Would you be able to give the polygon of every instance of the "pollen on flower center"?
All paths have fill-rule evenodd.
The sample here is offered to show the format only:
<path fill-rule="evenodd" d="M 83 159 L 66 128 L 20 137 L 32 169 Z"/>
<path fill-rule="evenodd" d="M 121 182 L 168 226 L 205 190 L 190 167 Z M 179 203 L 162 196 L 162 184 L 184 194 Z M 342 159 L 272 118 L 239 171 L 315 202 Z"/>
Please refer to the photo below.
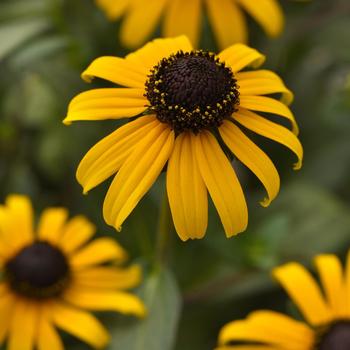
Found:
<path fill-rule="evenodd" d="M 66 258 L 60 250 L 49 243 L 44 241 L 38 241 L 25 247 L 20 251 L 10 260 L 5 264 L 5 277 L 13 291 L 25 296 L 39 299 L 53 297 L 59 295 L 65 287 L 70 275 L 69 266 Z"/>
<path fill-rule="evenodd" d="M 203 51 L 180 52 L 163 59 L 153 68 L 146 83 L 146 96 L 150 103 L 150 108 L 161 122 L 167 123 L 178 133 L 186 130 L 190 130 L 196 133 L 202 129 L 208 129 L 220 126 L 225 118 L 230 117 L 239 103 L 239 95 L 237 83 L 232 71 L 212 53 Z"/>
<path fill-rule="evenodd" d="M 350 349 L 350 321 L 341 321 L 343 322 L 338 322 L 333 325 L 321 336 L 317 347 L 315 348 L 318 350 L 346 350 Z"/>

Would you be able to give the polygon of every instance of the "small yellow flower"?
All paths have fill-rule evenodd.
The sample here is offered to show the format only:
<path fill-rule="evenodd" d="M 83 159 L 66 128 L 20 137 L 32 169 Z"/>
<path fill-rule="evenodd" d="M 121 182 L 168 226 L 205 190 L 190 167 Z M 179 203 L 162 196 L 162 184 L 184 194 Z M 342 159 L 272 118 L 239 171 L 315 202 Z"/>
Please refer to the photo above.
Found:
<path fill-rule="evenodd" d="M 143 304 L 137 297 L 123 291 L 138 284 L 140 280 L 140 270 L 138 266 L 124 268 L 116 265 L 126 260 L 126 253 L 113 239 L 99 238 L 89 242 L 96 229 L 84 216 L 76 216 L 67 222 L 67 211 L 62 208 L 49 208 L 44 211 L 39 221 L 37 231 L 33 229 L 33 212 L 30 200 L 26 196 L 12 195 L 6 199 L 6 204 L 0 207 L 0 269 L 2 276 L 0 287 L 0 345 L 7 339 L 7 350 L 64 350 L 63 344 L 55 327 L 57 327 L 84 341 L 94 348 L 100 349 L 105 347 L 109 340 L 108 333 L 101 323 L 90 313 L 84 310 L 118 311 L 122 313 L 143 316 L 145 312 Z M 115 263 L 107 266 L 106 263 Z"/>
<path fill-rule="evenodd" d="M 95 0 L 99 6 L 110 20 L 115 20 L 125 14 L 121 29 L 121 40 L 124 45 L 131 48 L 136 48 L 145 42 L 147 38 L 151 36 L 162 16 L 164 16 L 162 31 L 164 36 L 169 37 L 184 34 L 188 36 L 193 44 L 197 46 L 200 36 L 202 17 L 202 12 L 206 11 L 220 48 L 224 48 L 235 43 L 246 43 L 248 38 L 248 32 L 244 11 L 254 18 L 269 36 L 276 37 L 281 33 L 284 25 L 284 19 L 282 10 L 277 0 L 157 0 Z"/>
<path fill-rule="evenodd" d="M 136 117 L 96 144 L 84 157 L 77 170 L 77 179 L 83 187 L 85 193 L 116 173 L 105 199 L 103 212 L 106 222 L 119 230 L 125 220 L 155 181 L 167 164 L 167 191 L 175 227 L 182 240 L 202 238 L 207 228 L 208 212 L 207 189 L 213 200 L 228 237 L 246 230 L 248 218 L 247 208 L 243 192 L 230 160 L 220 146 L 224 142 L 233 155 L 253 171 L 266 188 L 268 196 L 262 203 L 265 207 L 277 196 L 280 183 L 278 172 L 269 157 L 242 132 L 238 125 L 285 145 L 297 155 L 298 161 L 294 168 L 300 168 L 303 154 L 302 147 L 297 137 L 298 129 L 293 115 L 287 106 L 294 97 L 276 74 L 268 70 L 242 71 L 248 67 L 258 67 L 266 60 L 262 54 L 242 44 L 233 45 L 218 55 L 208 52 L 194 50 L 186 37 L 182 36 L 172 39 L 157 39 L 125 58 L 111 57 L 102 57 L 95 60 L 81 76 L 90 82 L 95 76 L 126 87 L 96 89 L 81 93 L 71 101 L 65 123 L 81 120 L 98 120 Z M 292 131 L 259 115 L 254 111 L 275 114 L 290 121 Z M 282 101 L 264 95 L 281 94 Z"/>
<path fill-rule="evenodd" d="M 297 263 L 289 263 L 273 270 L 273 274 L 277 281 L 282 285 L 305 319 L 306 323 L 295 320 L 278 312 L 264 310 L 251 313 L 246 320 L 234 321 L 224 326 L 219 335 L 219 346 L 217 350 L 341 350 L 350 350 L 350 252 L 349 252 L 345 272 L 338 258 L 333 255 L 320 255 L 315 257 L 315 262 L 322 286 L 322 290 L 311 274 L 301 265 Z"/>

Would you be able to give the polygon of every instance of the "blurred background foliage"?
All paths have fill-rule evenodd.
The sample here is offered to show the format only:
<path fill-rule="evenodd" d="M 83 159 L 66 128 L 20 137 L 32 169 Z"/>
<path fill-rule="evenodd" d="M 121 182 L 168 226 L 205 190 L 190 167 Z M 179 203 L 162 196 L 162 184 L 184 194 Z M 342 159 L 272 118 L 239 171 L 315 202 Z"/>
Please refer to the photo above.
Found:
<path fill-rule="evenodd" d="M 226 239 L 214 209 L 210 207 L 210 226 L 206 237 L 200 241 L 182 243 L 173 231 L 170 235 L 165 260 L 158 260 L 156 230 L 161 198 L 164 191 L 164 178 L 160 179 L 127 221 L 122 232 L 117 234 L 102 221 L 101 206 L 107 185 L 100 186 L 84 197 L 74 175 L 78 162 L 92 145 L 120 125 L 116 121 L 78 123 L 66 128 L 61 122 L 70 99 L 79 92 L 91 88 L 80 80 L 80 73 L 95 58 L 102 55 L 123 55 L 128 52 L 119 45 L 117 35 L 119 23 L 109 23 L 91 0 L 0 0 L 0 195 L 2 203 L 7 194 L 13 192 L 31 194 L 38 214 L 45 206 L 59 205 L 67 206 L 73 214 L 84 213 L 96 223 L 100 234 L 114 235 L 130 252 L 130 257 L 144 265 L 145 281 L 138 291 L 150 309 L 149 318 L 142 322 L 129 318 L 112 315 L 102 315 L 114 336 L 109 350 L 171 350 L 213 349 L 219 328 L 228 321 L 245 315 L 253 309 L 270 307 L 283 310 L 290 308 L 283 293 L 269 277 L 271 267 L 293 259 L 310 265 L 313 254 L 333 251 L 344 257 L 350 242 L 350 6 L 349 0 L 315 0 L 311 2 L 297 2 L 281 0 L 287 19 L 286 31 L 279 39 L 270 41 L 251 23 L 251 45 L 268 54 L 267 67 L 278 72 L 295 93 L 293 108 L 300 126 L 305 153 L 304 168 L 295 174 L 292 170 L 293 158 L 288 151 L 263 139 L 256 139 L 271 156 L 281 173 L 282 187 L 280 195 L 267 210 L 257 204 L 265 194 L 256 179 L 241 164 L 234 163 L 247 194 L 250 213 L 249 230 L 236 238 Z M 216 50 L 212 34 L 206 25 L 201 48 Z M 86 345 L 67 337 L 67 349 L 87 349 Z"/>

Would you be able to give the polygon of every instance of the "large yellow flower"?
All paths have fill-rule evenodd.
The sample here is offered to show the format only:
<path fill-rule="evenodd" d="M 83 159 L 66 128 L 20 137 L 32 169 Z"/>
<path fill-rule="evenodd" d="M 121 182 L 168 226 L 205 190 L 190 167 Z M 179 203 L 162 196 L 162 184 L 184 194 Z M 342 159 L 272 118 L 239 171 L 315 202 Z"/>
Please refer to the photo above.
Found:
<path fill-rule="evenodd" d="M 205 9 L 219 45 L 223 49 L 235 43 L 246 43 L 248 38 L 248 32 L 244 11 L 253 17 L 262 27 L 267 34 L 272 37 L 278 36 L 283 29 L 284 19 L 278 0 L 154 0 L 94 0 L 112 21 L 125 14 L 121 29 L 121 40 L 124 45 L 131 48 L 140 47 L 154 31 L 161 17 L 164 16 L 162 33 L 167 37 L 184 34 L 188 36 L 193 44 L 197 46 L 199 40 L 202 20 L 201 15 Z"/>
<path fill-rule="evenodd" d="M 229 150 L 243 163 L 254 172 L 266 188 L 268 197 L 261 203 L 266 206 L 278 194 L 280 182 L 278 173 L 270 158 L 244 134 L 238 125 L 285 145 L 297 155 L 298 161 L 294 168 L 300 168 L 303 150 L 296 135 L 298 131 L 293 115 L 287 106 L 292 100 L 293 96 L 277 75 L 267 70 L 241 71 L 250 66 L 259 67 L 266 59 L 257 51 L 242 44 L 233 45 L 218 55 L 212 53 L 194 50 L 186 37 L 182 36 L 172 39 L 157 39 L 125 58 L 111 57 L 102 57 L 95 60 L 82 75 L 88 82 L 96 76 L 126 87 L 98 89 L 83 92 L 72 100 L 65 120 L 66 124 L 79 120 L 97 120 L 136 117 L 96 144 L 84 157 L 77 170 L 77 178 L 86 192 L 116 173 L 105 199 L 103 211 L 106 222 L 120 230 L 122 224 L 167 164 L 167 191 L 175 227 L 182 240 L 202 238 L 206 231 L 208 206 L 207 189 L 218 211 L 228 237 L 246 230 L 248 215 L 244 194 L 231 163 L 225 152 Z M 288 120 L 292 126 L 292 131 L 259 115 L 253 111 L 272 113 Z M 264 95 L 281 94 L 282 101 Z M 224 151 L 221 146 L 224 142 L 228 148 Z"/>
<path fill-rule="evenodd" d="M 266 310 L 253 312 L 244 320 L 234 321 L 224 326 L 219 335 L 219 345 L 218 350 L 350 350 L 350 252 L 349 252 L 345 272 L 338 258 L 333 255 L 320 255 L 315 258 L 315 262 L 323 288 L 321 290 L 312 275 L 301 265 L 297 263 L 289 263 L 277 268 L 273 272 L 274 277 L 279 281 L 304 316 L 306 323 L 298 321 L 280 313 Z"/>
<path fill-rule="evenodd" d="M 59 328 L 86 342 L 91 346 L 99 349 L 105 347 L 109 339 L 108 333 L 101 323 L 90 313 L 84 310 L 107 310 L 143 316 L 145 312 L 143 304 L 137 297 L 123 291 L 138 284 L 140 280 L 140 269 L 136 266 L 125 268 L 116 265 L 125 260 L 126 252 L 112 239 L 100 238 L 88 243 L 95 231 L 95 227 L 83 216 L 77 216 L 67 221 L 67 211 L 62 208 L 49 208 L 44 211 L 39 221 L 37 231 L 33 231 L 33 215 L 30 201 L 26 196 L 12 195 L 7 198 L 4 206 L 0 206 L 0 269 L 2 277 L 0 285 L 0 345 L 7 339 L 7 350 L 63 350 L 64 346 L 55 327 Z"/>

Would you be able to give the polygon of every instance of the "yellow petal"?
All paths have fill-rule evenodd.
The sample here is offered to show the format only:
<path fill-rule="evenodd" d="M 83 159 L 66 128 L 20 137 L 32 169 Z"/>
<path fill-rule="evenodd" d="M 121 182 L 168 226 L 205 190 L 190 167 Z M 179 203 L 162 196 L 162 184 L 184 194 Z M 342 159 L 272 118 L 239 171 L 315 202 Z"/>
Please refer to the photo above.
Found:
<path fill-rule="evenodd" d="M 271 139 L 289 148 L 298 158 L 298 162 L 294 164 L 294 169 L 296 170 L 300 169 L 302 165 L 303 155 L 303 149 L 301 144 L 298 138 L 290 131 L 286 128 L 281 126 L 266 119 L 253 112 L 240 108 L 239 111 L 234 113 L 233 118 L 245 127 L 253 131 L 258 134 Z"/>
<path fill-rule="evenodd" d="M 135 207 L 140 200 L 153 184 L 162 170 L 172 152 L 174 140 L 174 132 L 165 124 L 158 123 L 158 125 L 140 140 L 139 144 L 135 148 L 133 152 L 125 162 L 114 179 L 109 189 L 104 202 L 103 213 L 105 219 L 108 224 L 120 230 L 122 224 Z"/>
<path fill-rule="evenodd" d="M 29 301 L 25 301 L 21 299 L 17 298 L 12 311 L 13 312 L 10 327 L 9 334 L 9 338 L 7 348 L 9 350 L 32 350 L 36 341 L 36 329 L 38 321 L 38 306 L 36 303 Z"/>
<path fill-rule="evenodd" d="M 198 167 L 194 147 L 194 140 L 195 136 L 190 132 L 186 133 L 184 132 L 177 137 L 175 141 L 174 149 L 169 160 L 167 171 L 167 190 L 170 206 L 175 228 L 180 238 L 184 241 L 188 239 L 202 238 L 206 232 L 208 217 L 208 208 L 207 191 Z"/>
<path fill-rule="evenodd" d="M 243 44 L 236 44 L 229 47 L 223 51 L 218 55 L 219 59 L 224 62 L 230 67 L 234 73 L 238 72 L 243 69 L 247 67 L 257 68 L 261 66 L 265 61 L 266 57 L 258 51 Z"/>
<path fill-rule="evenodd" d="M 64 350 L 64 346 L 62 341 L 58 333 L 52 324 L 46 317 L 44 314 L 43 318 L 42 316 L 38 325 L 38 331 L 37 344 L 38 350 Z"/>
<path fill-rule="evenodd" d="M 1 294 L 0 301 L 0 344 L 2 344 L 7 336 L 8 333 L 14 306 L 15 301 L 13 295 L 9 293 L 5 293 L 7 294 Z"/>
<path fill-rule="evenodd" d="M 299 129 L 293 114 L 289 108 L 286 105 L 275 99 L 263 96 L 240 96 L 240 106 L 246 109 L 255 111 L 260 112 L 270 113 L 276 115 L 284 117 L 290 121 L 292 128 L 293 133 L 298 136 L 299 132 Z"/>
<path fill-rule="evenodd" d="M 280 187 L 280 180 L 279 175 L 274 165 L 268 156 L 258 147 L 235 125 L 232 122 L 226 121 L 219 129 L 222 139 L 236 157 L 244 164 L 257 176 L 264 186 L 268 194 L 268 198 L 266 198 L 260 203 L 264 206 L 268 206 L 277 195 Z"/>
<path fill-rule="evenodd" d="M 278 75 L 271 71 L 265 70 L 256 70 L 258 71 L 240 72 L 235 75 L 238 82 L 239 89 L 241 96 L 250 95 L 266 95 L 280 93 L 281 95 L 281 100 L 284 104 L 289 105 L 293 102 L 294 97 L 292 92 L 286 87 L 281 79 Z"/>
<path fill-rule="evenodd" d="M 182 35 L 174 38 L 166 38 L 156 39 L 148 43 L 141 48 L 131 53 L 126 56 L 126 60 L 132 63 L 135 63 L 139 65 L 143 65 L 145 67 L 149 70 L 159 63 L 162 59 L 167 57 L 180 51 L 187 52 L 191 51 L 193 49 L 191 44 L 187 36 Z"/>
<path fill-rule="evenodd" d="M 218 212 L 225 230 L 227 237 L 230 237 L 246 230 L 248 222 L 248 215 L 247 208 L 243 192 L 238 179 L 230 163 L 213 135 L 208 131 L 203 131 L 193 138 L 197 162 L 203 179 L 213 200 L 215 206 Z"/>
<path fill-rule="evenodd" d="M 194 46 L 198 46 L 199 36 L 201 21 L 201 0 L 193 0 L 189 1 L 177 0 L 170 0 L 164 18 L 164 33 L 165 37 L 173 37 L 178 35 L 185 34 L 190 40 Z"/>
<path fill-rule="evenodd" d="M 245 0 L 237 0 L 244 9 L 260 24 L 267 34 L 273 37 L 278 36 L 281 32 L 283 28 L 284 24 L 284 19 L 283 15 L 282 10 L 277 0 L 261 0 L 257 1 Z"/>
<path fill-rule="evenodd" d="M 121 16 L 125 11 L 130 4 L 131 0 L 117 0 L 119 1 L 111 0 L 95 0 L 97 5 L 104 11 L 106 15 L 110 20 L 114 20 Z"/>
<path fill-rule="evenodd" d="M 140 117 L 133 121 L 127 123 L 99 142 L 89 150 L 80 163 L 78 167 L 76 176 L 78 181 L 83 187 L 84 194 L 117 172 L 133 150 L 140 139 L 159 123 L 158 122 L 155 116 L 143 116 L 145 117 Z"/>
<path fill-rule="evenodd" d="M 122 58 L 116 57 L 104 56 L 106 57 L 100 57 L 94 60 L 86 70 L 82 73 L 82 77 L 85 81 L 90 82 L 96 77 L 107 80 L 120 85 L 133 88 L 138 88 L 143 89 L 147 78 L 148 71 L 143 66 L 133 63 L 131 63 L 126 60 Z"/>
<path fill-rule="evenodd" d="M 335 318 L 340 318 L 347 317 L 347 309 L 344 304 L 347 300 L 345 280 L 342 267 L 340 262 L 338 258 L 334 255 L 327 255 L 323 254 L 325 255 L 320 255 L 315 258 L 315 263 L 318 270 L 324 291 L 326 298 Z"/>
<path fill-rule="evenodd" d="M 310 349 L 314 341 L 314 335 L 312 330 L 306 325 L 280 313 L 271 311 L 258 311 L 250 314 L 246 320 L 232 322 L 223 327 L 219 335 L 219 343 L 223 345 L 230 342 L 244 342 L 261 343 L 285 350 L 306 349 L 304 350 Z"/>
<path fill-rule="evenodd" d="M 316 282 L 308 271 L 301 265 L 297 263 L 288 263 L 273 270 L 273 275 L 286 291 L 290 297 L 300 310 L 308 322 L 309 323 L 314 326 L 319 326 L 328 323 L 332 318 L 332 314 L 322 295 L 321 291 Z"/>
<path fill-rule="evenodd" d="M 350 318 L 350 251 L 348 251 L 346 262 L 345 273 L 345 279 L 346 297 L 346 308 L 347 318 Z"/>
<path fill-rule="evenodd" d="M 230 0 L 206 0 L 209 21 L 210 21 L 216 38 L 220 48 L 225 48 L 235 43 L 243 43 L 247 42 L 248 33 L 247 31 L 245 19 L 241 11 L 234 1 Z"/>
<path fill-rule="evenodd" d="M 231 346 L 227 345 L 229 346 L 221 346 L 214 349 L 215 350 L 282 350 L 280 349 L 272 346 L 258 345 L 235 345 Z"/>
<path fill-rule="evenodd" d="M 80 339 L 95 348 L 100 349 L 105 347 L 109 341 L 109 336 L 106 330 L 103 326 L 94 316 L 89 313 L 57 302 L 56 304 L 52 306 L 53 321 L 58 327 Z"/>
<path fill-rule="evenodd" d="M 83 268 L 112 261 L 124 261 L 127 257 L 125 250 L 118 244 L 115 240 L 107 238 L 99 238 L 90 243 L 77 252 L 70 258 L 70 262 L 73 268 Z"/>
<path fill-rule="evenodd" d="M 138 265 L 134 265 L 126 268 L 108 267 L 94 267 L 76 271 L 74 276 L 74 283 L 84 289 L 126 289 L 133 288 L 139 284 L 141 280 L 141 270 Z"/>
<path fill-rule="evenodd" d="M 46 241 L 56 244 L 59 240 L 62 234 L 62 230 L 68 216 L 68 211 L 63 208 L 49 208 L 44 210 L 40 218 L 38 226 L 38 239 Z"/>
<path fill-rule="evenodd" d="M 62 230 L 62 235 L 59 241 L 60 246 L 66 253 L 71 254 L 77 249 L 85 243 L 95 234 L 96 228 L 90 221 L 83 216 L 76 216 L 69 220 L 66 224 L 63 231 Z"/>
<path fill-rule="evenodd" d="M 146 111 L 147 99 L 143 96 L 144 92 L 144 89 L 129 88 L 107 88 L 105 89 L 97 89 L 91 90 L 81 93 L 74 98 L 69 105 L 68 112 L 66 117 L 63 122 L 68 125 L 75 121 L 91 120 L 119 119 L 136 116 Z"/>
<path fill-rule="evenodd" d="M 97 291 L 85 290 L 82 288 L 70 288 L 64 293 L 63 297 L 67 302 L 80 308 L 96 311 L 114 311 L 126 314 L 135 315 L 141 317 L 145 316 L 146 311 L 145 307 L 139 298 L 131 294 L 123 292 L 107 291 Z"/>
<path fill-rule="evenodd" d="M 165 7 L 168 2 L 167 0 L 149 0 L 145 3 L 144 0 L 133 0 L 131 8 L 122 24 L 121 31 L 121 41 L 127 48 L 135 48 L 140 46 L 153 33 Z"/>

